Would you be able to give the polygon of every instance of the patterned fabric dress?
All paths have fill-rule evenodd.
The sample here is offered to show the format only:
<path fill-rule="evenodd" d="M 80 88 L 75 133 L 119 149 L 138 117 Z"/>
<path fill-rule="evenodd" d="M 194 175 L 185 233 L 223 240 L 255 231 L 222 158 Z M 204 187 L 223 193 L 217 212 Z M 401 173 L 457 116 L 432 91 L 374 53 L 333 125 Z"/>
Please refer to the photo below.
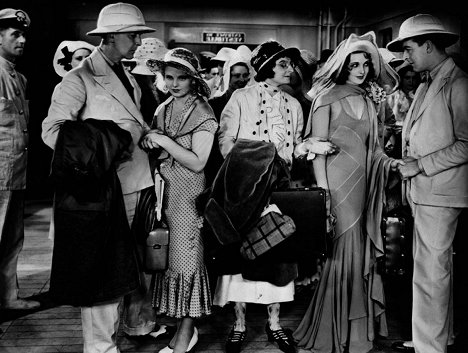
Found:
<path fill-rule="evenodd" d="M 164 210 L 170 232 L 169 257 L 168 269 L 165 273 L 157 274 L 153 302 L 159 313 L 164 313 L 170 317 L 181 318 L 187 316 L 195 318 L 211 313 L 211 296 L 208 277 L 204 262 L 204 249 L 200 230 L 203 224 L 203 217 L 198 215 L 195 204 L 196 197 L 205 189 L 205 177 L 203 172 L 196 173 L 183 166 L 170 156 L 161 163 L 160 172 L 165 181 L 164 204 Z M 195 132 L 204 131 L 215 133 L 217 129 L 217 125 L 214 115 L 206 114 L 197 117 L 192 113 L 185 124 L 191 132 L 174 138 L 176 142 L 185 148 L 192 149 L 192 137 Z M 192 96 L 187 101 L 181 114 L 177 116 L 172 115 L 173 101 L 167 105 L 165 113 L 165 125 L 166 133 L 173 138 L 178 132 L 180 123 L 194 101 L 198 97 Z"/>
<path fill-rule="evenodd" d="M 372 101 L 364 99 L 358 88 L 346 85 L 337 89 L 352 91 L 342 95 L 346 96 L 326 106 L 330 110 L 329 133 L 330 140 L 340 147 L 340 153 L 327 158 L 327 175 L 331 198 L 332 213 L 337 217 L 332 257 L 327 259 L 319 284 L 301 323 L 293 334 L 299 346 L 317 353 L 364 353 L 372 349 L 374 334 L 374 319 L 380 323 L 379 333 L 386 336 L 386 324 L 384 312 L 384 297 L 381 279 L 374 269 L 369 270 L 373 261 L 372 243 L 366 233 L 366 205 L 369 192 L 368 184 L 371 154 L 373 153 L 371 133 L 373 126 L 371 119 L 377 118 L 370 108 Z M 314 115 L 321 112 L 314 110 Z"/>

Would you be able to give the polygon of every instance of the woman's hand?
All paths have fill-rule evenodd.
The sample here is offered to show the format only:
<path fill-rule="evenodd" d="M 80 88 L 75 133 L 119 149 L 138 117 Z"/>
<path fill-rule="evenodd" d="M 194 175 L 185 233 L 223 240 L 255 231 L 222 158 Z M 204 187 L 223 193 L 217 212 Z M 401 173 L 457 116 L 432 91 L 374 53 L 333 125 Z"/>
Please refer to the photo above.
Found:
<path fill-rule="evenodd" d="M 325 139 L 320 137 L 310 137 L 304 141 L 305 146 L 304 147 L 307 151 L 307 153 L 311 153 L 324 155 L 328 155 L 333 154 L 339 151 L 339 147 Z"/>
<path fill-rule="evenodd" d="M 142 139 L 140 143 L 143 149 L 150 149 L 159 148 L 161 147 L 161 143 L 166 136 L 159 131 L 160 130 L 150 130 Z"/>

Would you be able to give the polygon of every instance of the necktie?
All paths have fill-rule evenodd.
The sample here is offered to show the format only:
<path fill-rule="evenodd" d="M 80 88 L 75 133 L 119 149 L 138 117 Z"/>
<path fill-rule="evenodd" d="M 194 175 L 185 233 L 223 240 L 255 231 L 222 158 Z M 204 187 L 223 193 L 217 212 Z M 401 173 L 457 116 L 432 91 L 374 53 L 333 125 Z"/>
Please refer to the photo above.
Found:
<path fill-rule="evenodd" d="M 421 84 L 422 86 L 420 91 L 414 102 L 414 107 L 412 111 L 411 118 L 411 123 L 417 117 L 422 103 L 423 102 L 429 87 L 432 80 L 430 76 L 429 72 L 424 72 L 421 76 L 422 81 Z"/>
<path fill-rule="evenodd" d="M 124 69 L 120 63 L 117 63 L 112 66 L 112 68 L 126 89 L 129 95 L 134 102 L 134 89 L 124 71 Z"/>

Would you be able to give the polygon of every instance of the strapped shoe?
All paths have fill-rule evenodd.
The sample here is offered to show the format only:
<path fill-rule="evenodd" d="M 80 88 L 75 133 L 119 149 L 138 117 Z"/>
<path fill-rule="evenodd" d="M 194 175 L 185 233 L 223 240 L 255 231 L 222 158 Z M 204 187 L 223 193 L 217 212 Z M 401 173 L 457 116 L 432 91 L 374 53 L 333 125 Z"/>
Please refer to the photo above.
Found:
<path fill-rule="evenodd" d="M 295 353 L 296 351 L 292 337 L 286 333 L 287 332 L 283 329 L 275 330 L 271 330 L 268 323 L 267 322 L 265 329 L 269 341 L 271 342 L 275 342 L 277 343 L 280 350 L 286 353 Z"/>
<path fill-rule="evenodd" d="M 226 349 L 226 353 L 239 353 L 241 350 L 242 343 L 243 343 L 246 337 L 246 332 L 238 331 L 234 331 L 234 327 L 230 332 L 227 339 L 225 347 Z"/>

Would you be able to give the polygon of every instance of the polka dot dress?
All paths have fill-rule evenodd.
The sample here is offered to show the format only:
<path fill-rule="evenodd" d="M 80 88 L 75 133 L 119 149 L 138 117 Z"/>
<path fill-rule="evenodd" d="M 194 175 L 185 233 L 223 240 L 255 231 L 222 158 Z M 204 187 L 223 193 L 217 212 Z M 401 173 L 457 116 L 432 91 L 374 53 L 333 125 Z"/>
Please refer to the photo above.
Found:
<path fill-rule="evenodd" d="M 164 313 L 170 317 L 181 318 L 186 316 L 195 317 L 211 314 L 211 296 L 207 271 L 204 264 L 203 243 L 200 231 L 203 224 L 203 217 L 198 215 L 195 204 L 196 197 L 205 189 L 205 177 L 203 172 L 197 173 L 186 168 L 172 158 L 168 158 L 161 163 L 160 172 L 165 181 L 164 210 L 170 231 L 169 260 L 168 270 L 164 273 L 157 274 L 153 302 L 159 313 Z M 217 124 L 213 115 L 207 114 L 198 117 L 192 114 L 187 122 L 193 129 L 191 133 L 175 138 L 176 142 L 187 149 L 191 149 L 193 133 L 200 131 L 216 132 Z M 166 108 L 166 131 L 169 136 L 174 136 L 183 117 L 197 96 L 193 96 L 188 99 L 181 114 L 171 118 L 173 101 Z"/>

